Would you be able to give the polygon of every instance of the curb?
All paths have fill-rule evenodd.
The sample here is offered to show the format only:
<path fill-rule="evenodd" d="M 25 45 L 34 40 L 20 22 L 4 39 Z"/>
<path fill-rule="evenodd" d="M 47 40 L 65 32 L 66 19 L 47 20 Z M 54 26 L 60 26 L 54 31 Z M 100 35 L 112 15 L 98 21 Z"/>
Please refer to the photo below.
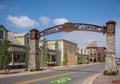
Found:
<path fill-rule="evenodd" d="M 69 67 L 73 68 L 77 66 L 82 66 L 91 65 L 91 63 L 89 64 L 76 65 L 64 66 L 60 66 L 49 68 L 45 70 L 41 71 L 29 72 L 23 70 L 25 69 L 21 70 L 23 69 L 19 70 L 20 69 L 14 70 L 13 69 L 13 73 L 15 71 L 19 71 L 20 73 L 13 74 L 1 75 L 0 74 L 0 78 L 11 77 L 16 76 L 29 75 L 33 74 L 42 73 L 48 72 L 54 70 L 59 70 L 64 68 L 64 69 Z M 97 63 L 96 62 L 96 64 L 97 64 Z"/>
<path fill-rule="evenodd" d="M 52 70 L 45 70 L 43 71 L 38 71 L 32 72 L 22 71 L 18 73 L 12 74 L 0 75 L 0 78 L 13 77 L 17 76 L 30 75 L 34 74 L 43 73 L 50 71 Z"/>
<path fill-rule="evenodd" d="M 81 84 L 93 84 L 94 80 L 100 75 L 103 73 L 99 73 L 97 74 L 96 74 L 90 77 Z"/>

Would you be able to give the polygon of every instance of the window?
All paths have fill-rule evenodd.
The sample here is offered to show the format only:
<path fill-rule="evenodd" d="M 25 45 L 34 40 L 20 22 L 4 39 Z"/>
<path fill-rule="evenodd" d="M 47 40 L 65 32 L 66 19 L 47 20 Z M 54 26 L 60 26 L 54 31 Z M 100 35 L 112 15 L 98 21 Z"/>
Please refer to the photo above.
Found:
<path fill-rule="evenodd" d="M 3 30 L 0 30 L 0 39 L 3 39 Z"/>
<path fill-rule="evenodd" d="M 23 54 L 14 54 L 14 62 L 18 63 L 25 62 L 25 55 Z"/>
<path fill-rule="evenodd" d="M 21 62 L 25 62 L 25 56 L 26 55 L 22 54 L 20 60 L 21 58 Z"/>
<path fill-rule="evenodd" d="M 72 53 L 72 46 L 70 46 L 69 49 L 70 53 Z"/>
<path fill-rule="evenodd" d="M 96 50 L 93 51 L 96 52 Z"/>
<path fill-rule="evenodd" d="M 93 54 L 96 55 L 96 53 Z"/>
<path fill-rule="evenodd" d="M 92 55 L 92 53 L 89 54 Z"/>
<path fill-rule="evenodd" d="M 30 39 L 29 41 L 29 36 L 27 36 L 26 39 L 26 44 L 30 44 L 29 43 Z"/>

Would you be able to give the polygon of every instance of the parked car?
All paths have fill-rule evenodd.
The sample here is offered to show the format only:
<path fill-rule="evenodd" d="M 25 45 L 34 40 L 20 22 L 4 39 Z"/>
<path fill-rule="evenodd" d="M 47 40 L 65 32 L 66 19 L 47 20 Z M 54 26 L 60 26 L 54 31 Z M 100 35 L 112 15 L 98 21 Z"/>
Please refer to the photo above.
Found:
<path fill-rule="evenodd" d="M 117 65 L 120 65 L 120 61 L 117 61 Z"/>

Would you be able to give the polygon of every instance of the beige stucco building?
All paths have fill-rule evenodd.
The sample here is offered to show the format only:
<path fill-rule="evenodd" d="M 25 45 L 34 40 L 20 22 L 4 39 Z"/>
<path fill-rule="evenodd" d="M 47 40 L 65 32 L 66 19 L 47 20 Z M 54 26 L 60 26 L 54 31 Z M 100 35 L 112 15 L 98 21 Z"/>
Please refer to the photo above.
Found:
<path fill-rule="evenodd" d="M 78 48 L 78 64 L 82 64 L 89 63 L 89 50 L 88 49 Z"/>
<path fill-rule="evenodd" d="M 78 53 L 80 54 L 89 55 L 89 50 L 88 49 L 78 48 Z"/>
<path fill-rule="evenodd" d="M 63 39 L 59 39 L 61 40 L 47 40 L 47 45 L 48 49 L 54 51 L 55 54 L 53 56 L 51 53 L 51 57 L 53 57 L 50 59 L 54 59 L 51 61 L 55 61 L 57 63 L 59 63 L 57 64 L 62 66 L 63 65 L 76 65 L 77 63 L 77 53 L 76 48 L 77 50 L 77 44 Z M 56 55 L 56 51 L 57 49 L 57 53 Z"/>

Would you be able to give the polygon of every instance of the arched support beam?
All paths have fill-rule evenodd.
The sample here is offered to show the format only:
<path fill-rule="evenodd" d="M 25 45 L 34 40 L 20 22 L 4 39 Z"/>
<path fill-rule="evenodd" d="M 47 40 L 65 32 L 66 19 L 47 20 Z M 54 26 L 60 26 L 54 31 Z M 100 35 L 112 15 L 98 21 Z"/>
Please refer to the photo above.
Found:
<path fill-rule="evenodd" d="M 34 70 L 40 69 L 39 55 L 39 43 L 38 45 L 39 39 L 40 37 L 55 33 L 60 32 L 64 32 L 79 31 L 91 31 L 95 32 L 104 33 L 102 34 L 106 33 L 106 47 L 107 49 L 106 54 L 106 58 L 105 71 L 107 71 L 111 73 L 112 73 L 112 71 L 118 72 L 117 71 L 115 56 L 115 27 L 116 23 L 114 21 L 110 21 L 106 23 L 106 27 L 104 26 L 99 26 L 90 24 L 78 23 L 71 23 L 69 22 L 62 25 L 58 25 L 47 29 L 40 32 L 36 29 L 32 29 L 30 32 L 30 40 L 31 38 L 30 45 L 30 49 L 29 64 L 28 69 L 29 71 Z"/>
<path fill-rule="evenodd" d="M 104 26 L 99 26 L 90 24 L 80 23 L 71 23 L 69 22 L 64 24 L 51 27 L 40 32 L 41 37 L 44 36 L 55 33 L 60 32 L 65 32 L 78 31 L 91 31 L 95 32 L 104 33 L 106 32 L 106 27 Z"/>

